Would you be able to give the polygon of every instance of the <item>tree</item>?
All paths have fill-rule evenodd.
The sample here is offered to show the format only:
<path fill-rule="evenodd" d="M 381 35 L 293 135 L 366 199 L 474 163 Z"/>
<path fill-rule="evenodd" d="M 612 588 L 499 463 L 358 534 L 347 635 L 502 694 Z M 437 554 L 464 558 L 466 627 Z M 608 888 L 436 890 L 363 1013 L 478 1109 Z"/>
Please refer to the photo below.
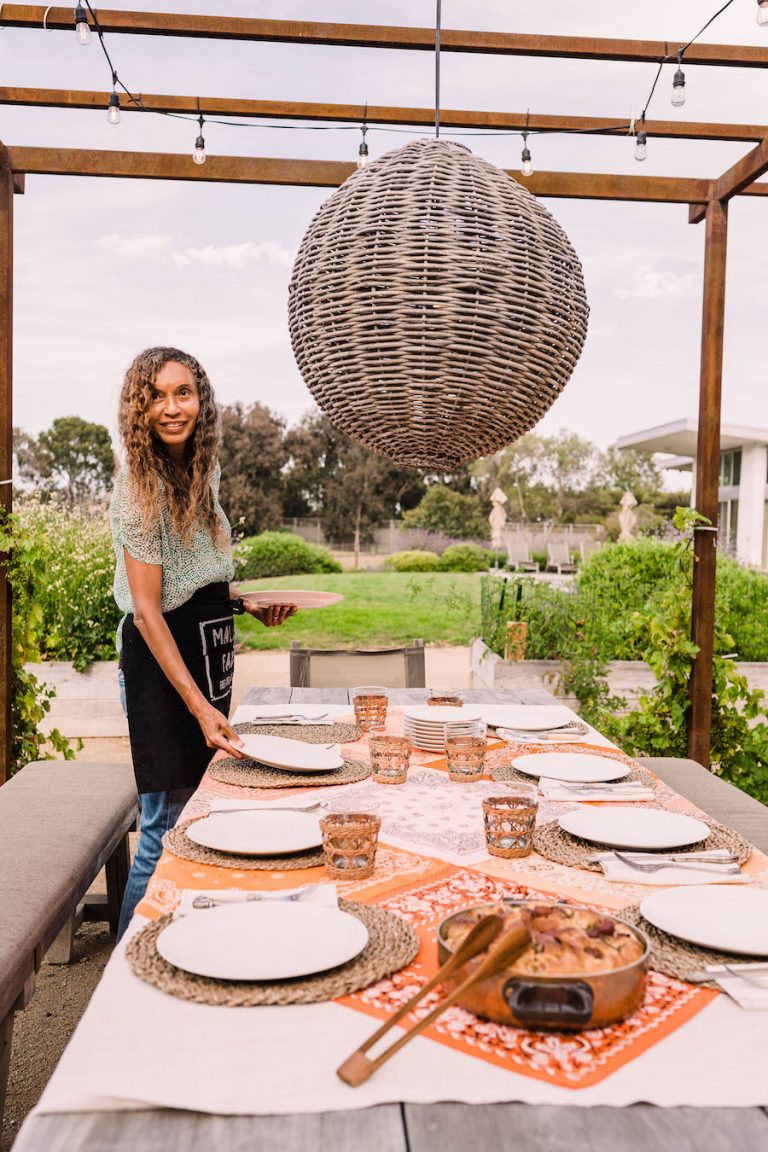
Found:
<path fill-rule="evenodd" d="M 283 485 L 282 471 L 287 461 L 287 453 L 283 443 L 284 423 L 262 404 L 256 403 L 248 407 L 237 403 L 222 408 L 221 480 L 220 499 L 234 529 L 249 535 L 281 526 L 283 513 L 282 501 Z"/>
<path fill-rule="evenodd" d="M 556 519 L 563 520 L 566 509 L 566 498 L 569 493 L 582 491 L 589 487 L 593 476 L 596 454 L 596 448 L 591 442 L 583 439 L 574 433 L 561 429 L 556 436 L 543 438 L 540 471 L 541 477 L 554 494 L 554 507 Z"/>
<path fill-rule="evenodd" d="M 620 495 L 629 489 L 640 504 L 655 502 L 662 491 L 662 482 L 660 470 L 655 461 L 653 454 L 609 447 L 601 456 L 597 472 L 598 482 Z"/>
<path fill-rule="evenodd" d="M 536 516 L 532 508 L 531 493 L 541 468 L 545 442 L 533 433 L 528 433 L 492 456 L 481 459 L 472 466 L 473 474 L 478 481 L 484 494 L 489 497 L 494 488 L 499 487 L 511 496 L 509 512 L 511 518 L 518 518 L 524 522 Z"/>
<path fill-rule="evenodd" d="M 352 539 L 357 561 L 360 544 L 372 538 L 373 530 L 382 520 L 393 518 L 417 504 L 424 491 L 424 484 L 418 471 L 401 467 L 369 450 L 339 430 L 321 413 L 314 411 L 307 414 L 299 425 L 289 431 L 284 439 L 289 461 L 285 476 L 285 514 L 296 516 L 315 515 L 321 517 L 327 538 L 339 542 Z"/>
<path fill-rule="evenodd" d="M 21 478 L 45 492 L 61 492 L 70 505 L 103 499 L 110 489 L 114 470 L 114 458 L 110 434 L 105 426 L 86 421 L 76 416 L 56 418 L 49 429 L 42 432 L 36 439 L 19 429 L 14 431 L 15 450 Z"/>
<path fill-rule="evenodd" d="M 418 507 L 406 513 L 403 519 L 406 526 L 436 532 L 463 539 L 487 539 L 490 531 L 486 513 L 478 496 L 465 495 L 439 484 L 432 484 L 427 490 Z"/>

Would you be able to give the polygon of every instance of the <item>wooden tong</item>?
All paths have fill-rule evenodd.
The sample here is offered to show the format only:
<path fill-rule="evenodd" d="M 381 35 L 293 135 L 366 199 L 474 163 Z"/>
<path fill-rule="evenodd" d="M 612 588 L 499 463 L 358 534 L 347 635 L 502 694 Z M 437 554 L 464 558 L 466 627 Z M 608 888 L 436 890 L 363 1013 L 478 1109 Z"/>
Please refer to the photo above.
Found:
<path fill-rule="evenodd" d="M 493 975 L 516 957 L 530 942 L 530 933 L 525 925 L 516 925 L 502 933 L 503 919 L 496 914 L 484 918 L 472 929 L 460 946 L 430 981 L 339 1066 L 336 1074 L 351 1087 L 359 1086 L 400 1049 L 428 1026 L 445 1010 L 461 998 L 470 986 Z M 405 1016 L 434 988 L 469 960 L 487 949 L 487 954 L 476 970 L 430 1012 L 373 1060 L 364 1055 L 393 1027 Z"/>

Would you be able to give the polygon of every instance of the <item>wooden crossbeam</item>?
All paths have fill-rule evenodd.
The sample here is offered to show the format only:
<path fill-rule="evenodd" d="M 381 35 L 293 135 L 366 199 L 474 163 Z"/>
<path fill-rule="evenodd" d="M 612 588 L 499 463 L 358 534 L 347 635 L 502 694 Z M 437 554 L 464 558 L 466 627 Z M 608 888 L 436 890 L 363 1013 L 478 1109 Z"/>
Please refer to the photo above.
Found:
<path fill-rule="evenodd" d="M 345 123 L 361 123 L 364 109 L 360 105 L 136 93 L 137 104 L 121 94 L 122 111 L 175 112 L 192 115 L 202 112 L 204 116 Z M 559 115 L 528 115 L 524 112 L 444 110 L 440 111 L 442 128 L 520 131 L 528 127 L 533 132 L 567 132 L 622 136 L 628 133 L 628 122 L 620 117 L 583 117 Z M 768 136 L 768 125 L 648 120 L 645 127 L 649 136 L 659 138 L 754 142 Z M 104 91 L 0 87 L 0 104 L 104 111 L 110 94 Z M 434 110 L 430 108 L 379 106 L 368 106 L 367 123 L 412 126 L 431 126 L 434 122 Z"/>
<path fill-rule="evenodd" d="M 434 50 L 435 34 L 433 28 L 311 22 L 211 15 L 112 10 L 98 8 L 97 12 L 100 25 L 104 32 L 323 45 L 430 51 Z M 502 55 L 642 62 L 657 62 L 666 55 L 674 54 L 686 39 L 664 41 L 587 37 L 547 36 L 468 30 L 442 29 L 441 50 L 447 52 L 489 53 Z M 686 50 L 686 65 L 702 64 L 732 67 L 765 67 L 768 63 L 768 47 L 696 43 Z M 5 27 L 42 28 L 44 16 L 47 29 L 73 30 L 73 7 L 5 3 L 2 7 L 2 23 Z"/>
<path fill-rule="evenodd" d="M 742 192 L 768 170 L 768 139 L 763 139 L 760 144 L 739 160 L 730 168 L 715 182 L 713 194 L 716 199 L 724 201 Z"/>
<path fill-rule="evenodd" d="M 189 155 L 115 151 L 27 147 L 8 147 L 13 171 L 33 174 L 186 180 L 191 181 L 336 187 L 355 171 L 354 163 L 337 161 L 225 156 L 209 156 L 204 166 L 195 165 Z M 710 198 L 711 186 L 708 180 L 581 173 L 540 172 L 525 180 L 518 171 L 509 169 L 509 174 L 518 179 L 535 195 L 543 197 L 679 203 L 704 203 Z"/>

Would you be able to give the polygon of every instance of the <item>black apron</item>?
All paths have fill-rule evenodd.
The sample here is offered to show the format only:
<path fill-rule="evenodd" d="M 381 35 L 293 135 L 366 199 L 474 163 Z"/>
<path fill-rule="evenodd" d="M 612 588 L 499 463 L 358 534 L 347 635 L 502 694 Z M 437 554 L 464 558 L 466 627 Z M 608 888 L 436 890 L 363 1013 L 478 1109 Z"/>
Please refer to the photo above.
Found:
<path fill-rule="evenodd" d="M 135 624 L 133 614 L 127 614 L 123 625 L 121 663 L 124 672 L 131 751 L 138 792 L 143 793 L 197 787 L 215 751 L 207 746 L 199 725 L 155 659 Z M 228 582 L 217 582 L 200 589 L 182 606 L 163 615 L 189 672 L 206 699 L 226 717 L 229 712 L 234 669 L 234 627 Z"/>

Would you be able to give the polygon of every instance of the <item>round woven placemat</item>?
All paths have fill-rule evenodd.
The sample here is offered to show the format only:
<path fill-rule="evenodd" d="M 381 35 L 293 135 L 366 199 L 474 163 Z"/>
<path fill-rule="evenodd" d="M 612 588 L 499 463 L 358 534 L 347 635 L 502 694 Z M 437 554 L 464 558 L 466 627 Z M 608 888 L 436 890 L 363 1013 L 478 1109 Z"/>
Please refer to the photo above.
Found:
<path fill-rule="evenodd" d="M 190 820 L 179 824 L 164 834 L 162 841 L 164 848 L 176 855 L 200 864 L 221 866 L 243 870 L 291 870 L 315 867 L 323 864 L 324 857 L 321 847 L 295 853 L 275 856 L 244 856 L 224 852 L 197 844 L 187 836 L 186 830 L 194 821 Z"/>
<path fill-rule="evenodd" d="M 495 767 L 491 766 L 489 773 L 491 779 L 497 782 L 509 782 L 535 784 L 538 778 L 520 772 L 511 765 L 500 765 Z M 649 788 L 653 787 L 653 776 L 644 769 L 633 769 L 629 774 L 621 778 L 621 782 L 632 782 L 637 781 L 641 782 Z M 578 800 L 578 796 L 574 793 L 574 800 Z"/>
<path fill-rule="evenodd" d="M 696 971 L 712 964 L 730 964 L 743 963 L 749 959 L 743 955 L 725 953 L 707 949 L 674 937 L 658 929 L 647 921 L 641 914 L 639 905 L 631 905 L 615 914 L 628 921 L 644 932 L 649 937 L 651 944 L 651 953 L 650 964 L 653 969 L 665 975 L 685 980 Z M 716 988 L 715 980 L 703 982 L 696 981 L 697 986 Z"/>
<path fill-rule="evenodd" d="M 286 724 L 276 725 L 249 723 L 239 723 L 233 726 L 239 734 L 258 734 L 282 737 L 298 740 L 309 743 L 320 743 L 327 744 L 334 743 L 343 744 L 357 741 L 362 734 L 362 728 L 352 723 L 339 723 L 319 725 L 304 724 L 300 725 Z"/>
<path fill-rule="evenodd" d="M 417 933 L 398 915 L 375 906 L 341 900 L 338 907 L 362 920 L 369 932 L 369 940 L 363 952 L 345 964 L 321 973 L 283 981 L 247 982 L 218 980 L 191 974 L 168 963 L 157 952 L 156 939 L 173 918 L 167 915 L 149 924 L 131 939 L 126 950 L 127 961 L 135 975 L 162 991 L 185 1000 L 217 1006 L 238 1007 L 319 1003 L 354 993 L 398 971 L 413 960 L 420 948 Z"/>
<path fill-rule="evenodd" d="M 610 846 L 602 846 L 573 835 L 563 830 L 557 821 L 552 821 L 534 830 L 533 841 L 534 850 L 548 860 L 569 866 L 600 872 L 600 864 L 588 863 L 587 858 L 601 851 L 610 851 Z M 706 840 L 674 850 L 680 854 L 705 850 L 724 849 L 737 853 L 739 863 L 743 865 L 752 853 L 752 846 L 741 834 L 712 820 L 704 820 L 711 830 Z M 657 850 L 662 853 L 669 850 Z"/>
<path fill-rule="evenodd" d="M 304 773 L 292 772 L 274 768 L 252 760 L 237 760 L 232 757 L 212 763 L 207 771 L 213 779 L 230 785 L 269 789 L 314 786 L 327 786 L 359 782 L 370 775 L 370 765 L 360 761 L 345 760 L 342 768 L 326 772 Z"/>

